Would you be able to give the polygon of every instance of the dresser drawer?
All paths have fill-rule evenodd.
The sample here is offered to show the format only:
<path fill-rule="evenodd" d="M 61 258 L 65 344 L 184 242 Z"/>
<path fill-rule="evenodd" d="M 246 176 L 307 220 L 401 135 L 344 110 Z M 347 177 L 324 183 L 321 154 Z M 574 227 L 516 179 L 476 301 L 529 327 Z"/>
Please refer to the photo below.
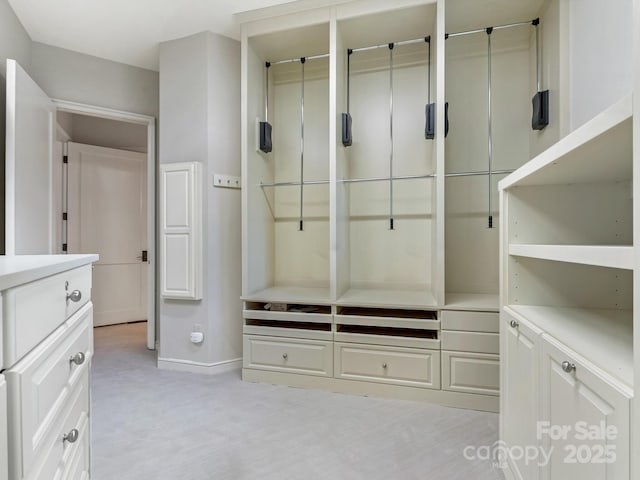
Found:
<path fill-rule="evenodd" d="M 452 331 L 441 331 L 442 338 L 441 342 L 442 350 L 449 350 L 467 352 L 486 353 L 499 354 L 499 334 L 492 333 L 478 332 Z"/>
<path fill-rule="evenodd" d="M 469 353 L 465 353 L 442 351 L 443 374 L 442 375 L 442 386 L 443 390 L 459 392 L 493 395 L 499 395 L 500 370 L 499 359 L 499 355 Z"/>
<path fill-rule="evenodd" d="M 335 355 L 334 361 L 336 378 L 377 382 L 401 385 L 434 388 L 440 388 L 440 352 L 433 350 L 343 343 L 335 343 L 334 349 Z"/>
<path fill-rule="evenodd" d="M 80 380 L 71 392 L 66 403 L 67 408 L 56 418 L 51 431 L 44 440 L 36 455 L 30 463 L 21 458 L 22 471 L 14 472 L 11 478 L 18 480 L 51 480 L 66 479 L 72 468 L 77 454 L 88 455 L 89 448 L 89 380 L 88 369 L 84 369 Z M 73 429 L 77 430 L 77 437 L 73 443 L 64 439 L 65 435 L 73 434 Z M 20 461 L 20 456 L 15 459 Z"/>
<path fill-rule="evenodd" d="M 10 289 L 5 290 L 3 302 L 4 337 L 4 363 L 5 367 L 11 366 L 42 341 L 68 318 L 89 301 L 91 294 L 91 265 L 58 274 Z"/>
<path fill-rule="evenodd" d="M 82 415 L 79 421 L 77 428 L 79 432 L 78 440 L 65 451 L 63 455 L 63 472 L 61 476 L 61 480 L 89 480 L 90 458 L 89 454 L 90 450 L 88 431 L 89 431 L 89 419 L 86 415 Z"/>
<path fill-rule="evenodd" d="M 322 376 L 333 376 L 333 354 L 330 342 L 315 340 L 302 340 L 286 338 L 244 335 L 244 353 L 243 368 L 257 369 Z"/>
<path fill-rule="evenodd" d="M 23 465 L 32 465 L 51 434 L 61 413 L 67 404 L 71 392 L 87 373 L 93 351 L 92 306 L 90 302 L 12 368 L 6 371 L 7 380 L 11 394 L 9 401 L 9 417 L 11 418 L 16 446 L 21 448 L 21 461 Z"/>
<path fill-rule="evenodd" d="M 482 332 L 499 333 L 499 313 L 482 312 L 460 311 L 448 311 L 446 310 L 441 312 L 442 330 L 456 330 Z"/>

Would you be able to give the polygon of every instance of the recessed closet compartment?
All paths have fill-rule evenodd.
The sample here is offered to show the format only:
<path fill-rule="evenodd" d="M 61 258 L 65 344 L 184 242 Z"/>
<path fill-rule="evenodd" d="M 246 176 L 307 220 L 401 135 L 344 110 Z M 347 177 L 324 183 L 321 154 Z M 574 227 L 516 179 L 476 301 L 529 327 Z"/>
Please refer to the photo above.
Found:
<path fill-rule="evenodd" d="M 350 146 L 338 145 L 336 179 L 337 238 L 345 244 L 338 247 L 337 294 L 340 303 L 356 305 L 402 306 L 406 308 L 437 305 L 434 290 L 437 286 L 435 258 L 436 246 L 436 159 L 435 139 L 425 139 L 425 106 L 436 99 L 436 7 L 436 3 L 340 20 L 337 25 L 338 93 L 338 108 L 352 117 L 352 142 Z"/>
<path fill-rule="evenodd" d="M 259 297 L 264 300 L 311 302 L 328 301 L 330 284 L 329 213 L 329 24 L 320 24 L 301 28 L 259 35 L 250 38 L 247 43 L 247 90 L 248 131 L 256 133 L 248 135 L 246 175 L 247 243 L 245 254 L 246 283 L 244 290 L 246 298 Z M 269 122 L 269 132 L 261 134 L 262 122 Z M 268 140 L 271 148 L 265 148 L 263 142 Z"/>
<path fill-rule="evenodd" d="M 536 91 L 536 34 L 532 21 L 538 14 L 535 2 L 525 8 L 512 8 L 500 13 L 501 18 L 489 18 L 468 4 L 469 10 L 460 8 L 466 2 L 447 2 L 447 39 L 445 43 L 445 100 L 448 104 L 449 131 L 446 138 L 444 167 L 445 181 L 445 304 L 450 306 L 489 307 L 498 308 L 499 270 L 498 226 L 499 222 L 498 181 L 529 160 L 532 110 L 531 99 Z M 524 24 L 502 29 L 485 30 L 489 27 L 523 22 Z"/>

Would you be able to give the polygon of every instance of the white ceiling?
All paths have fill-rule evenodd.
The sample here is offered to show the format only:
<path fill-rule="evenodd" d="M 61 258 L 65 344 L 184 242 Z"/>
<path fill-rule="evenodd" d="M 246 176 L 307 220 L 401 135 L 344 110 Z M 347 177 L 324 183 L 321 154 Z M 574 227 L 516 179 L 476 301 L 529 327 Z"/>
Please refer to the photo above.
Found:
<path fill-rule="evenodd" d="M 33 40 L 39 42 L 152 70 L 158 70 L 158 43 L 209 30 L 239 40 L 240 29 L 233 14 L 290 2 L 295 0 L 45 0 L 8 0 L 11 6 Z"/>

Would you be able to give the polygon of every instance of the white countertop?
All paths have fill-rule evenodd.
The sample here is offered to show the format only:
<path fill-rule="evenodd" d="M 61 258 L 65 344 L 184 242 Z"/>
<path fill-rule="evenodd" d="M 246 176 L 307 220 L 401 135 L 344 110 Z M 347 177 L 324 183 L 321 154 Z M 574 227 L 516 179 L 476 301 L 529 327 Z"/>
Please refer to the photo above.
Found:
<path fill-rule="evenodd" d="M 19 285 L 33 281 L 71 269 L 96 262 L 100 257 L 96 254 L 68 254 L 64 255 L 32 255 L 0 256 L 0 291 Z"/>

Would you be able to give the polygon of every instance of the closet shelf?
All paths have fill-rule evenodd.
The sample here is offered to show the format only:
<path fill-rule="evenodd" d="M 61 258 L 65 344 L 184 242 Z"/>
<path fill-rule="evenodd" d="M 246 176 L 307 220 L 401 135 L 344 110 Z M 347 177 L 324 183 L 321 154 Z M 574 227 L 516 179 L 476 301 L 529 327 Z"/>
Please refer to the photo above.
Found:
<path fill-rule="evenodd" d="M 302 287 L 280 286 L 274 286 L 250 294 L 241 298 L 245 301 L 268 302 L 287 303 L 329 305 L 331 304 L 329 288 L 319 287 Z"/>
<path fill-rule="evenodd" d="M 410 309 L 433 308 L 437 307 L 437 303 L 432 291 L 428 290 L 387 289 L 377 288 L 351 288 L 339 298 L 336 304 L 342 306 L 356 306 L 386 308 L 390 307 L 395 308 Z"/>
<path fill-rule="evenodd" d="M 445 304 L 443 308 L 449 310 L 463 310 L 482 311 L 495 312 L 499 311 L 499 294 L 489 294 L 467 293 L 458 292 L 450 293 L 445 293 Z"/>
<path fill-rule="evenodd" d="M 507 189 L 511 187 L 579 183 L 597 183 L 621 181 L 630 181 L 632 177 L 632 99 L 629 95 L 607 109 L 568 135 L 500 182 L 500 189 Z"/>
<path fill-rule="evenodd" d="M 633 386 L 633 315 L 632 310 L 620 310 L 554 307 L 510 304 L 505 306 L 505 310 L 517 318 L 523 318 L 531 322 L 562 343 L 566 345 L 598 367 L 614 376 L 629 386 Z"/>
<path fill-rule="evenodd" d="M 556 261 L 582 264 L 596 266 L 625 269 L 633 269 L 634 261 L 633 246 L 571 245 L 551 245 L 529 244 L 509 244 L 509 255 Z"/>

